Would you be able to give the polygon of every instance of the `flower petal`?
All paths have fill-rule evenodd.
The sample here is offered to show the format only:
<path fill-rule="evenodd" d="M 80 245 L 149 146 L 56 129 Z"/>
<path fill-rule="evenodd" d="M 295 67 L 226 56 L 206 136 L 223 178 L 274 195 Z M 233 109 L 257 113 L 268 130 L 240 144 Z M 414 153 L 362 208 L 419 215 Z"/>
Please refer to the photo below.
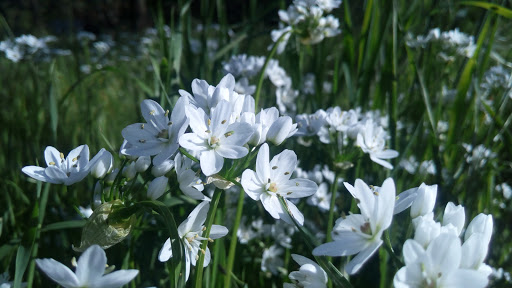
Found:
<path fill-rule="evenodd" d="M 103 275 L 107 263 L 107 259 L 104 250 L 97 245 L 92 245 L 81 255 L 77 262 L 76 275 L 79 280 L 81 284 L 93 282 L 93 280 L 98 279 Z"/>
<path fill-rule="evenodd" d="M 104 276 L 90 283 L 87 287 L 92 288 L 117 288 L 122 286 L 126 284 L 131 281 L 138 275 L 139 271 L 134 269 L 127 270 L 123 270 L 115 271 Z"/>
<path fill-rule="evenodd" d="M 164 262 L 168 261 L 172 256 L 172 248 L 170 238 L 168 238 L 162 247 L 159 253 L 158 257 L 159 261 Z"/>
<path fill-rule="evenodd" d="M 213 150 L 206 150 L 208 151 L 203 151 L 200 156 L 200 164 L 202 172 L 207 176 L 210 176 L 217 173 L 222 169 L 224 162 L 224 158 L 218 154 Z"/>
<path fill-rule="evenodd" d="M 267 143 L 263 143 L 265 144 L 262 144 L 259 151 L 258 152 L 256 163 L 256 172 L 257 176 L 260 181 L 260 183 L 267 183 L 268 179 L 270 179 L 270 174 L 269 153 L 269 148 Z"/>
<path fill-rule="evenodd" d="M 46 169 L 41 167 L 35 166 L 26 166 L 22 168 L 22 172 L 34 179 L 41 181 L 55 184 L 59 184 L 63 182 L 54 179 L 47 176 L 45 172 Z"/>
<path fill-rule="evenodd" d="M 349 262 L 345 267 L 345 271 L 350 275 L 357 273 L 363 265 L 378 249 L 381 245 L 383 242 L 380 238 L 379 240 L 373 243 L 365 249 L 362 251 Z"/>
<path fill-rule="evenodd" d="M 47 276 L 60 285 L 66 287 L 66 288 L 77 287 L 81 286 L 75 274 L 67 267 L 61 263 L 53 259 L 36 259 L 36 264 Z"/>

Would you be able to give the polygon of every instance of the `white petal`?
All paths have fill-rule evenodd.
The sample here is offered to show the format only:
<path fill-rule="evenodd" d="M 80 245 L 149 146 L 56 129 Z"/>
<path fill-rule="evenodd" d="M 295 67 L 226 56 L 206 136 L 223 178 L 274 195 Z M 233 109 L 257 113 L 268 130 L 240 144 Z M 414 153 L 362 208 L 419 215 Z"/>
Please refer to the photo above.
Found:
<path fill-rule="evenodd" d="M 159 253 L 158 257 L 159 261 L 164 262 L 168 261 L 172 256 L 172 248 L 170 238 L 168 238 L 162 247 Z"/>
<path fill-rule="evenodd" d="M 269 149 L 268 144 L 264 143 L 260 148 L 258 152 L 256 163 L 256 173 L 261 183 L 267 183 L 268 179 L 270 179 L 270 174 L 269 153 Z"/>
<path fill-rule="evenodd" d="M 218 154 L 213 150 L 207 150 L 209 151 L 204 151 L 201 153 L 200 160 L 200 164 L 202 172 L 207 176 L 210 176 L 217 173 L 222 169 L 224 162 L 224 158 Z"/>
<path fill-rule="evenodd" d="M 265 193 L 264 184 L 260 183 L 258 178 L 255 172 L 251 170 L 247 169 L 242 174 L 241 180 L 241 184 L 244 189 L 245 193 L 254 200 L 258 201 L 260 196 L 260 194 Z"/>
<path fill-rule="evenodd" d="M 45 159 L 47 166 L 56 165 L 56 163 L 59 167 L 61 162 L 60 152 L 55 148 L 51 146 L 47 146 L 44 152 L 45 158 Z"/>
<path fill-rule="evenodd" d="M 45 173 L 47 176 L 55 181 L 55 183 L 64 183 L 67 179 L 68 177 L 64 171 L 55 166 L 50 166 L 45 169 Z"/>
<path fill-rule="evenodd" d="M 104 273 L 107 262 L 106 253 L 97 245 L 92 245 L 81 255 L 77 263 L 76 275 L 80 283 L 86 283 L 93 282 L 93 280 L 100 278 Z"/>
<path fill-rule="evenodd" d="M 313 255 L 338 256 L 344 256 L 353 255 L 358 253 L 364 249 L 369 246 L 368 240 L 357 233 L 351 232 L 342 231 L 336 239 L 336 241 L 326 243 L 321 245 L 317 247 L 313 250 Z"/>
<path fill-rule="evenodd" d="M 164 114 L 166 113 L 160 105 L 156 102 L 149 99 L 145 99 L 141 104 L 141 109 L 142 115 L 148 124 L 152 125 L 160 131 L 167 128 L 167 122 L 168 117 Z"/>
<path fill-rule="evenodd" d="M 54 179 L 47 176 L 45 172 L 45 168 L 40 167 L 36 166 L 26 166 L 22 168 L 22 172 L 31 177 L 35 179 L 40 181 L 47 182 L 55 184 L 59 184 L 63 182 Z"/>
<path fill-rule="evenodd" d="M 410 265 L 415 262 L 419 259 L 423 257 L 426 252 L 425 251 L 421 244 L 416 241 L 412 239 L 407 239 L 403 246 L 403 253 L 404 261 L 406 265 Z"/>
<path fill-rule="evenodd" d="M 87 286 L 90 288 L 117 288 L 122 286 L 126 284 L 132 280 L 137 276 L 139 272 L 138 270 L 131 269 L 129 270 L 123 270 L 115 271 L 104 276 L 94 281 Z"/>
<path fill-rule="evenodd" d="M 209 238 L 213 239 L 217 239 L 227 235 L 228 231 L 229 232 L 227 228 L 223 226 L 213 224 L 215 225 L 212 225 L 209 236 Z"/>
<path fill-rule="evenodd" d="M 211 123 L 210 127 L 214 136 L 219 136 L 225 133 L 230 123 L 229 123 L 232 110 L 232 106 L 231 106 L 230 102 L 224 100 L 219 102 L 215 108 L 212 113 Z"/>
<path fill-rule="evenodd" d="M 179 142 L 180 145 L 185 148 L 194 151 L 199 151 L 199 152 L 207 150 L 207 145 L 208 145 L 205 139 L 200 137 L 196 134 L 192 133 L 186 133 L 180 137 Z"/>
<path fill-rule="evenodd" d="M 226 128 L 227 133 L 223 136 L 227 135 L 231 135 L 227 137 L 222 137 L 221 141 L 222 145 L 228 144 L 229 145 L 234 145 L 241 146 L 246 144 L 249 140 L 254 132 L 252 127 L 250 124 L 241 122 L 235 122 Z"/>
<path fill-rule="evenodd" d="M 362 251 L 349 262 L 345 267 L 345 271 L 350 275 L 357 273 L 363 265 L 378 249 L 381 245 L 384 242 L 380 239 Z"/>
<path fill-rule="evenodd" d="M 304 222 L 304 217 L 303 215 L 293 203 L 288 200 L 284 199 L 287 204 L 288 209 L 290 213 L 298 224 L 302 226 Z M 294 225 L 293 220 L 292 222 L 288 214 L 283 209 L 283 215 L 281 215 L 281 219 L 288 223 L 292 225 Z"/>
<path fill-rule="evenodd" d="M 279 154 L 273 157 L 272 161 L 270 161 L 270 168 L 271 166 L 270 174 L 270 178 L 277 183 L 285 182 L 288 180 L 295 169 L 297 164 L 297 155 L 292 151 L 286 149 Z"/>
<path fill-rule="evenodd" d="M 280 215 L 284 214 L 278 199 L 276 196 L 272 196 L 268 195 L 264 193 L 260 195 L 260 199 L 265 209 L 272 217 L 276 219 L 280 219 Z"/>
<path fill-rule="evenodd" d="M 387 178 L 382 185 L 376 197 L 375 196 L 376 201 L 373 214 L 373 219 L 370 219 L 370 223 L 372 228 L 373 235 L 377 235 L 380 231 L 386 230 L 390 225 L 392 220 L 395 200 L 395 187 L 394 182 L 392 178 Z"/>
<path fill-rule="evenodd" d="M 207 138 L 209 134 L 205 131 L 209 130 L 209 127 L 207 127 L 208 117 L 205 112 L 201 109 L 196 108 L 191 105 L 187 105 L 185 108 L 186 114 L 189 120 L 189 124 L 193 132 L 202 138 Z"/>
<path fill-rule="evenodd" d="M 448 274 L 455 270 L 459 267 L 461 259 L 461 247 L 460 240 L 457 236 L 450 234 L 446 233 L 442 233 L 435 239 L 431 242 L 427 249 L 427 253 L 432 260 L 433 264 L 434 274 Z"/>
<path fill-rule="evenodd" d="M 248 149 L 242 146 L 230 145 L 222 144 L 222 145 L 216 148 L 215 151 L 221 156 L 225 158 L 232 159 L 238 159 L 244 157 L 248 154 Z"/>
<path fill-rule="evenodd" d="M 407 190 L 399 194 L 396 198 L 395 203 L 394 210 L 393 214 L 397 214 L 403 211 L 411 206 L 417 195 L 417 192 L 418 188 L 416 187 Z"/>
<path fill-rule="evenodd" d="M 50 278 L 54 281 L 58 283 L 58 284 L 67 288 L 73 288 L 81 286 L 75 274 L 67 267 L 59 262 L 58 262 L 53 259 L 35 259 L 36 263 L 41 270 Z"/>
<path fill-rule="evenodd" d="M 194 209 L 189 215 L 186 220 L 183 221 L 178 228 L 178 231 L 181 237 L 182 237 L 187 233 L 191 231 L 201 231 L 203 225 L 206 219 L 209 208 L 209 202 L 204 201 L 199 204 Z"/>
<path fill-rule="evenodd" d="M 307 197 L 313 195 L 318 189 L 318 185 L 314 182 L 307 179 L 298 178 L 292 179 L 287 181 L 285 185 L 279 186 L 279 194 L 286 198 L 298 198 Z"/>
<path fill-rule="evenodd" d="M 459 269 L 447 275 L 447 277 L 443 277 L 439 283 L 441 287 L 454 288 L 462 287 L 469 288 L 482 288 L 487 287 L 489 281 L 487 276 L 474 270 L 464 269 Z"/>
<path fill-rule="evenodd" d="M 393 165 L 390 163 L 381 159 L 376 157 L 375 155 L 371 154 L 370 155 L 370 159 L 374 162 L 388 169 L 393 169 Z"/>

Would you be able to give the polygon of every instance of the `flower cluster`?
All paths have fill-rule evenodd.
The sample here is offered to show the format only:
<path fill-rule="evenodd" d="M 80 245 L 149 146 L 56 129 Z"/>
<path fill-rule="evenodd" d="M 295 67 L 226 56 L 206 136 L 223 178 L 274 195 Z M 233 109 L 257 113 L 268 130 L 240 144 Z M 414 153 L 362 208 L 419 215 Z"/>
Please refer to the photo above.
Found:
<path fill-rule="evenodd" d="M 317 44 L 327 37 L 333 37 L 341 33 L 339 26 L 339 20 L 332 15 L 326 15 L 323 13 L 329 13 L 333 9 L 338 8 L 342 0 L 317 1 L 305 0 L 296 0 L 285 10 L 279 10 L 279 17 L 282 22 L 281 29 L 273 30 L 271 34 L 272 41 L 277 42 L 282 36 L 284 38 L 278 47 L 278 53 L 282 53 L 291 34 L 296 35 L 303 44 L 308 45 Z"/>
<path fill-rule="evenodd" d="M 5 53 L 5 57 L 11 61 L 16 63 L 23 59 L 38 59 L 47 60 L 50 55 L 69 55 L 72 53 L 68 50 L 58 49 L 51 49 L 47 44 L 57 40 L 56 36 L 47 36 L 39 38 L 32 35 L 22 35 L 12 40 L 8 39 L 0 42 L 0 51 Z"/>
<path fill-rule="evenodd" d="M 387 121 L 382 119 L 378 113 L 370 113 L 364 114 L 352 109 L 344 112 L 340 107 L 336 106 L 326 110 L 320 109 L 312 114 L 301 114 L 296 116 L 298 130 L 295 136 L 311 136 L 316 135 L 322 143 L 327 144 L 334 142 L 336 140 L 343 145 L 347 145 L 351 139 L 364 153 L 368 153 L 372 161 L 389 169 L 393 168 L 392 164 L 382 159 L 390 159 L 398 157 L 398 152 L 394 150 L 386 148 L 386 141 L 389 137 L 381 122 L 387 123 Z"/>

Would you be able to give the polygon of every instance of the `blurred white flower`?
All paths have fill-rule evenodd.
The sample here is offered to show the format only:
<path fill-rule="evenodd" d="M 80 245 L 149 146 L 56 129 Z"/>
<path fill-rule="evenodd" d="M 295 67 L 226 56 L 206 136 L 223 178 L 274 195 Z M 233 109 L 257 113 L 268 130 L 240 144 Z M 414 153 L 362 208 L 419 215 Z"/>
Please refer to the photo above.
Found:
<path fill-rule="evenodd" d="M 385 144 L 387 135 L 383 128 L 377 125 L 370 119 L 365 122 L 365 124 L 361 131 L 357 135 L 357 145 L 362 149 L 364 153 L 368 153 L 371 160 L 380 165 L 384 167 L 389 169 L 393 169 L 393 165 L 382 159 L 390 159 L 398 157 L 399 153 L 397 151 L 390 149 L 385 149 Z"/>
<path fill-rule="evenodd" d="M 97 159 L 97 160 L 95 164 L 91 166 L 91 172 L 90 172 L 92 176 L 99 179 L 103 178 L 106 174 L 111 172 L 113 168 L 114 160 L 112 154 L 108 151 L 104 149 L 103 149 L 96 155 Z"/>
<path fill-rule="evenodd" d="M 211 200 L 200 192 L 204 190 L 203 182 L 200 178 L 196 172 L 192 170 L 192 160 L 184 156 L 180 153 L 178 153 L 175 158 L 177 179 L 179 184 L 180 190 L 186 195 L 194 199 L 199 200 Z"/>
<path fill-rule="evenodd" d="M 136 277 L 139 271 L 131 269 L 129 270 L 120 270 L 110 273 L 104 275 L 107 262 L 105 252 L 97 245 L 92 245 L 82 254 L 77 262 L 76 272 L 74 273 L 66 266 L 52 259 L 36 259 L 36 264 L 47 276 L 60 285 L 66 288 L 79 288 L 83 287 L 98 288 L 103 288 L 120 287 L 126 284 Z"/>
<path fill-rule="evenodd" d="M 278 275 L 284 264 L 284 262 L 281 256 L 283 254 L 284 250 L 276 245 L 273 245 L 268 248 L 265 249 L 262 256 L 261 269 L 264 272 L 269 272 L 275 275 Z"/>

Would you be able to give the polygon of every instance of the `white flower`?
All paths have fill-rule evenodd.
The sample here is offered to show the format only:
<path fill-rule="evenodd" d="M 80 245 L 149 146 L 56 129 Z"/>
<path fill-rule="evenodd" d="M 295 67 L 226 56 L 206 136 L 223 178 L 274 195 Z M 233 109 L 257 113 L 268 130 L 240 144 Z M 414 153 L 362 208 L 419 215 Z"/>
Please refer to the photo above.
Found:
<path fill-rule="evenodd" d="M 460 240 L 457 236 L 447 233 L 442 233 L 440 236 L 433 240 L 426 250 L 418 243 L 411 239 L 407 240 L 404 245 L 403 253 L 406 266 L 401 268 L 395 275 L 393 282 L 396 288 L 448 287 L 463 287 L 468 288 L 485 287 L 488 282 L 488 278 L 484 275 L 472 270 L 459 268 L 462 252 Z"/>
<path fill-rule="evenodd" d="M 269 163 L 269 149 L 268 144 L 264 143 L 261 147 L 258 153 L 256 163 L 256 171 L 246 169 L 242 175 L 241 183 L 246 193 L 254 200 L 260 200 L 267 211 L 274 219 L 281 219 L 293 225 L 293 222 L 282 208 L 278 198 L 278 195 L 284 198 L 286 204 L 289 211 L 300 225 L 304 223 L 304 218 L 302 214 L 293 203 L 285 198 L 300 198 L 309 196 L 316 192 L 318 188 L 315 182 L 305 179 L 290 179 L 291 176 L 297 165 L 297 156 L 292 150 L 286 150 L 275 156 Z"/>
<path fill-rule="evenodd" d="M 368 185 L 358 178 L 355 183 L 355 187 L 345 182 L 345 186 L 356 200 L 361 211 L 361 214 L 352 214 L 337 220 L 333 230 L 332 235 L 334 241 L 320 245 L 313 250 L 313 255 L 341 256 L 345 256 L 357 254 L 345 267 L 345 271 L 349 274 L 355 274 L 362 266 L 377 250 L 383 242 L 381 238 L 382 233 L 390 226 L 393 214 L 395 197 L 395 186 L 392 179 L 388 177 L 377 191 L 372 191 Z"/>
<path fill-rule="evenodd" d="M 384 167 L 389 169 L 393 169 L 393 166 L 388 162 L 381 159 L 388 159 L 395 158 L 399 155 L 397 151 L 390 149 L 385 149 L 386 133 L 382 127 L 375 124 L 370 118 L 365 124 L 361 131 L 357 135 L 357 145 L 362 149 L 364 153 L 368 153 L 370 155 L 370 159 L 376 163 Z"/>
<path fill-rule="evenodd" d="M 156 178 L 148 185 L 147 196 L 152 199 L 155 200 L 162 196 L 165 191 L 166 191 L 168 180 L 168 178 L 164 176 L 161 176 Z"/>
<path fill-rule="evenodd" d="M 423 183 L 418 187 L 416 198 L 412 204 L 410 212 L 411 218 L 416 218 L 420 216 L 424 216 L 432 212 L 435 205 L 436 198 L 437 194 L 437 185 L 427 185 Z"/>
<path fill-rule="evenodd" d="M 453 225 L 457 230 L 458 234 L 456 235 L 460 235 L 464 227 L 465 221 L 465 214 L 464 207 L 460 205 L 456 206 L 451 202 L 450 202 L 446 204 L 445 210 L 443 216 L 443 223 L 442 221 L 443 226 L 447 226 L 449 224 Z"/>
<path fill-rule="evenodd" d="M 320 210 L 324 211 L 328 211 L 330 210 L 330 206 L 331 198 L 332 194 L 328 192 L 328 187 L 327 183 L 323 182 L 318 187 L 318 188 L 317 192 L 308 198 L 307 201 L 308 204 L 313 206 L 317 206 Z"/>
<path fill-rule="evenodd" d="M 153 161 L 153 165 L 160 165 L 167 159 L 173 156 L 179 147 L 178 141 L 185 131 L 188 125 L 188 120 L 185 115 L 185 111 L 186 99 L 180 98 L 177 102 L 173 110 L 172 114 L 169 119 L 169 111 L 164 111 L 162 107 L 156 102 L 152 100 L 144 100 L 141 104 L 141 109 L 142 115 L 147 123 L 141 123 L 131 124 L 122 130 L 123 136 L 131 146 L 121 151 L 121 153 L 136 156 L 151 156 L 156 155 Z"/>
<path fill-rule="evenodd" d="M 48 167 L 44 168 L 36 166 L 26 166 L 22 168 L 22 172 L 35 179 L 40 181 L 58 184 L 71 185 L 84 179 L 88 174 L 91 168 L 98 160 L 103 153 L 104 149 L 100 150 L 99 154 L 89 161 L 89 149 L 87 145 L 81 145 L 70 152 L 67 157 L 52 146 L 48 146 L 45 150 L 45 160 Z"/>
<path fill-rule="evenodd" d="M 104 149 L 102 149 L 96 156 L 98 159 L 95 164 L 91 166 L 91 172 L 90 172 L 93 177 L 100 179 L 102 178 L 113 169 L 113 164 L 114 160 L 112 154 L 108 151 Z"/>
<path fill-rule="evenodd" d="M 283 259 L 279 256 L 283 254 L 284 250 L 276 245 L 272 245 L 271 247 L 265 249 L 262 256 L 261 269 L 264 272 L 269 272 L 275 275 L 279 274 L 279 270 L 283 267 L 284 263 Z"/>
<path fill-rule="evenodd" d="M 232 106 L 230 102 L 223 100 L 214 108 L 210 119 L 201 108 L 198 109 L 191 105 L 187 105 L 185 109 L 186 113 L 190 120 L 190 126 L 193 132 L 184 134 L 179 141 L 180 145 L 187 149 L 194 151 L 199 157 L 201 169 L 204 174 L 208 176 L 218 173 L 222 169 L 224 162 L 224 158 L 234 159 L 238 159 L 247 155 L 248 149 L 242 145 L 247 143 L 253 132 L 250 124 L 238 122 L 230 124 L 230 118 L 232 111 Z"/>
<path fill-rule="evenodd" d="M 77 262 L 76 272 L 74 273 L 66 266 L 52 259 L 36 259 L 36 264 L 47 276 L 60 285 L 66 288 L 79 288 L 83 287 L 94 288 L 109 288 L 120 287 L 131 281 L 138 274 L 138 270 L 120 270 L 104 275 L 107 262 L 105 252 L 97 245 L 92 245 L 82 254 Z"/>
<path fill-rule="evenodd" d="M 139 156 L 135 163 L 135 169 L 138 173 L 142 173 L 146 171 L 149 167 L 151 164 L 151 160 L 150 156 Z"/>
<path fill-rule="evenodd" d="M 309 136 L 316 135 L 320 130 L 326 123 L 326 112 L 321 109 L 315 112 L 315 113 L 310 115 L 304 114 L 297 115 L 295 121 L 296 119 L 298 131 L 295 135 L 298 136 Z"/>
<path fill-rule="evenodd" d="M 162 176 L 166 174 L 173 169 L 175 165 L 175 161 L 171 159 L 166 159 L 161 163 L 157 165 L 154 165 L 151 170 L 151 174 L 156 177 L 158 177 Z"/>
<path fill-rule="evenodd" d="M 326 272 L 315 262 L 303 256 L 295 254 L 291 254 L 292 258 L 301 266 L 299 271 L 294 271 L 289 274 L 289 277 L 295 284 L 285 283 L 284 288 L 302 287 L 317 288 L 322 288 L 327 287 L 326 284 L 328 280 Z"/>
<path fill-rule="evenodd" d="M 206 219 L 209 208 L 209 202 L 202 202 L 190 213 L 186 220 L 183 221 L 178 228 L 179 237 L 180 237 L 179 241 L 182 241 L 185 251 L 185 262 L 186 272 L 185 279 L 188 280 L 190 272 L 190 264 L 195 266 L 196 262 L 199 257 L 198 253 L 201 252 L 205 254 L 203 266 L 204 267 L 208 266 L 211 258 L 210 251 L 208 247 L 204 250 L 200 250 L 201 241 L 206 240 L 218 239 L 226 235 L 228 231 L 226 227 L 219 225 L 212 225 L 209 236 L 209 238 L 202 237 L 205 229 L 204 223 Z M 173 256 L 170 238 L 168 238 L 161 249 L 158 257 L 161 262 L 167 261 Z"/>
<path fill-rule="evenodd" d="M 186 195 L 194 199 L 199 200 L 209 200 L 209 198 L 205 196 L 200 192 L 205 189 L 202 181 L 199 177 L 196 172 L 191 169 L 192 164 L 192 160 L 187 157 L 183 156 L 179 153 L 178 153 L 175 158 L 177 179 L 179 183 L 180 190 Z"/>

